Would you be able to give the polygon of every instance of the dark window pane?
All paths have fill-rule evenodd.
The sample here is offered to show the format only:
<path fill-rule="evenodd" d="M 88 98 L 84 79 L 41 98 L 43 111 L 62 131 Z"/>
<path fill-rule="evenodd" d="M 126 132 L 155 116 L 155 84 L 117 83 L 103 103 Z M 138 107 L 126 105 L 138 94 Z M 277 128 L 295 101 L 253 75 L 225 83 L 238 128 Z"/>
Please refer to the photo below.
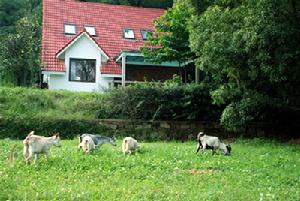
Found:
<path fill-rule="evenodd" d="M 146 30 L 141 30 L 141 33 L 143 40 L 146 40 L 150 37 L 148 36 L 152 34 L 152 31 Z"/>
<path fill-rule="evenodd" d="M 95 65 L 96 67 L 96 60 L 84 59 L 70 59 L 70 81 L 92 82 L 95 82 L 96 70 Z"/>

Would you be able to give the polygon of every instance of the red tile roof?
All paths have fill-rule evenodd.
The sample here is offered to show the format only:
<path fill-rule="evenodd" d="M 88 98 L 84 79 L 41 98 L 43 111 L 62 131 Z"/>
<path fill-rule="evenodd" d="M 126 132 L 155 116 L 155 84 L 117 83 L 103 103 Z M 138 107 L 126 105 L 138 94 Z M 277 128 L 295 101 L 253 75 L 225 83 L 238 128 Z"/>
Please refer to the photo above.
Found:
<path fill-rule="evenodd" d="M 64 61 L 56 58 L 56 54 L 78 35 L 64 35 L 64 24 L 67 23 L 76 24 L 77 33 L 84 31 L 84 25 L 91 25 L 95 26 L 97 36 L 94 38 L 96 42 L 101 48 L 110 58 L 107 64 L 102 65 L 101 72 L 105 74 L 121 74 L 121 67 L 115 63 L 114 58 L 123 50 L 138 50 L 144 43 L 140 31 L 141 29 L 154 30 L 153 20 L 156 19 L 164 13 L 164 9 L 141 8 L 126 6 L 104 4 L 88 2 L 79 2 L 75 0 L 43 0 L 43 18 L 42 41 L 42 58 L 45 71 L 65 71 Z M 124 39 L 123 36 L 123 28 L 133 28 L 136 40 Z"/>
<path fill-rule="evenodd" d="M 72 46 L 72 43 L 76 43 L 76 39 L 81 37 L 82 35 L 86 34 L 94 43 L 100 50 L 104 56 L 108 59 L 109 59 L 106 53 L 102 50 L 100 46 L 93 36 L 89 34 L 85 29 L 84 31 L 82 31 L 76 34 L 77 35 L 73 37 L 72 40 L 71 40 L 63 47 L 56 53 L 56 57 L 60 57 L 58 55 L 62 54 L 65 51 Z"/>

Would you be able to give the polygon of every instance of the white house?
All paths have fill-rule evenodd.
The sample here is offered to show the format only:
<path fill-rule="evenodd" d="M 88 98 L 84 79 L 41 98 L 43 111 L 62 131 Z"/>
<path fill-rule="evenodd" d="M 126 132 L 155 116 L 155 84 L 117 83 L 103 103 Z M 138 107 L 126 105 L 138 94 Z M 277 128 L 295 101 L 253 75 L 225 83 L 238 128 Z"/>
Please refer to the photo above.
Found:
<path fill-rule="evenodd" d="M 114 85 L 147 80 L 166 80 L 178 73 L 178 63 L 174 62 L 163 63 L 159 65 L 145 62 L 143 56 L 139 51 L 147 38 L 147 33 L 154 30 L 153 20 L 156 19 L 164 13 L 164 9 L 142 8 L 86 2 L 80 2 L 76 0 L 43 0 L 43 17 L 42 40 L 42 56 L 43 66 L 42 73 L 48 84 L 48 89 L 62 89 L 74 91 L 102 91 Z"/>

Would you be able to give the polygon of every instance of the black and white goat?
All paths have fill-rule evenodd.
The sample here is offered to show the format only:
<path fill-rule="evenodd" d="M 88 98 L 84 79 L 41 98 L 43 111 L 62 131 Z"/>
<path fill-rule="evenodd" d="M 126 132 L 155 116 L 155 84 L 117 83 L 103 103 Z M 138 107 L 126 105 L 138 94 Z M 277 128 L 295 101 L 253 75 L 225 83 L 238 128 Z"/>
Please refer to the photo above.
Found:
<path fill-rule="evenodd" d="M 201 148 L 203 150 L 208 149 L 212 149 L 212 154 L 215 154 L 217 149 L 218 149 L 222 150 L 225 155 L 230 155 L 231 150 L 231 146 L 224 143 L 217 137 L 213 136 L 209 136 L 205 134 L 202 132 L 200 132 L 197 136 L 198 145 L 197 148 L 197 154 Z"/>
<path fill-rule="evenodd" d="M 79 138 L 79 143 L 80 143 L 78 147 L 78 151 L 81 147 L 82 149 L 82 143 L 84 138 L 87 137 L 91 138 L 95 146 L 94 149 L 98 149 L 104 144 L 110 144 L 114 146 L 116 146 L 116 138 L 114 137 L 111 138 L 111 137 L 102 136 L 97 134 L 82 134 Z"/>

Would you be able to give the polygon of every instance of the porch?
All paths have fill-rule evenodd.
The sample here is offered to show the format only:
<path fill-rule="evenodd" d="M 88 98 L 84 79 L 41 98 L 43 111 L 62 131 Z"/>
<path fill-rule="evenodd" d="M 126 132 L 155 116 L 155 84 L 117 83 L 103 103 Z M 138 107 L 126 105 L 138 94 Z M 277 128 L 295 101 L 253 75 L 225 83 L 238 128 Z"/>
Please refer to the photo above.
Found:
<path fill-rule="evenodd" d="M 167 80 L 172 79 L 174 74 L 181 76 L 183 81 L 186 82 L 197 81 L 199 73 L 191 62 L 180 63 L 176 61 L 165 62 L 159 63 L 154 63 L 150 61 L 145 60 L 143 54 L 139 52 L 135 51 L 122 51 L 116 59 L 116 63 L 119 64 L 122 70 L 122 73 L 120 77 L 115 77 L 111 83 L 114 87 L 119 85 L 124 86 L 130 84 L 145 82 L 163 82 Z"/>

